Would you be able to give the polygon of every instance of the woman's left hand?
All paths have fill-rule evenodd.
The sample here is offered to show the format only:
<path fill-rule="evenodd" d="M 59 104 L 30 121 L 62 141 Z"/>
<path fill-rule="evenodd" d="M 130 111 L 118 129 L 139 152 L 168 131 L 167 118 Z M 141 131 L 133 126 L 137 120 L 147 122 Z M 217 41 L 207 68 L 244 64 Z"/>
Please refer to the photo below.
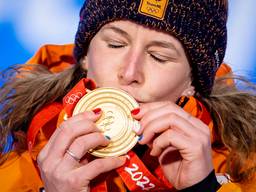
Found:
<path fill-rule="evenodd" d="M 210 131 L 207 125 L 206 125 L 200 120 L 194 117 L 175 104 L 170 102 L 155 102 L 153 103 L 141 104 L 139 114 L 133 114 L 134 118 L 140 121 L 141 129 L 137 131 L 138 135 L 144 135 L 140 141 L 140 144 L 148 144 L 152 149 L 150 154 L 153 156 L 157 156 L 166 177 L 176 189 L 183 189 L 191 186 L 203 180 L 213 169 L 211 152 Z"/>

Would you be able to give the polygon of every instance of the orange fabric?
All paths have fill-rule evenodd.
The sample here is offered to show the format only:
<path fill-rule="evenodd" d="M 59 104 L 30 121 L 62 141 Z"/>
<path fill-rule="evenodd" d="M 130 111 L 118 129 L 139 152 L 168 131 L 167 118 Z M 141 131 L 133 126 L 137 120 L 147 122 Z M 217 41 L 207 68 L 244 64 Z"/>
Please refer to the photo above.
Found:
<path fill-rule="evenodd" d="M 3 192 L 39 192 L 39 189 L 43 186 L 41 180 L 35 167 L 28 151 L 27 151 L 19 155 L 15 152 L 11 152 L 8 154 L 8 158 L 6 162 L 4 164 L 0 165 L 0 191 Z"/>
<path fill-rule="evenodd" d="M 39 152 L 45 145 L 55 129 L 58 115 L 62 108 L 62 105 L 57 103 L 52 103 L 51 107 L 47 106 L 40 111 L 35 117 L 32 123 L 39 125 L 41 121 L 41 125 L 46 127 L 46 129 L 39 129 L 42 127 L 34 126 L 32 127 L 39 128 L 38 131 L 32 130 L 37 133 L 36 136 L 36 140 L 34 145 L 30 152 L 26 151 L 19 155 L 15 151 L 5 155 L 8 157 L 4 164 L 0 165 L 0 180 L 1 192 L 21 192 L 28 191 L 39 192 L 39 190 L 43 185 L 41 180 L 37 169 L 34 163 Z M 54 111 L 58 111 L 56 117 L 53 115 Z M 51 115 L 51 119 L 47 118 Z M 45 110 L 48 110 L 46 115 Z"/>
<path fill-rule="evenodd" d="M 224 63 L 222 64 L 221 65 L 216 74 L 216 78 L 218 78 L 224 76 L 228 74 L 232 74 L 232 70 L 231 67 Z M 227 85 L 232 85 L 234 84 L 234 80 L 232 79 L 228 79 L 224 81 Z"/>
<path fill-rule="evenodd" d="M 74 45 L 72 44 L 68 44 L 64 45 L 46 45 L 42 46 L 32 58 L 28 61 L 27 60 L 27 64 L 40 64 L 46 66 L 50 71 L 54 72 L 58 72 L 62 71 L 67 68 L 71 65 L 75 63 L 75 61 L 72 55 Z"/>
<path fill-rule="evenodd" d="M 233 183 L 229 183 L 224 185 L 217 191 L 220 192 L 242 192 L 241 188 L 237 185 Z"/>
<path fill-rule="evenodd" d="M 53 132 L 55 131 L 56 121 L 60 112 L 62 109 L 62 104 L 55 102 L 53 104 L 47 105 L 34 116 L 32 121 L 28 130 L 27 137 L 28 149 L 33 157 L 35 159 L 36 159 L 33 154 L 35 140 L 37 136 L 39 131 L 41 131 L 42 132 L 41 128 L 45 126 L 49 128 L 48 129 L 44 129 L 42 135 L 46 138 L 49 139 Z M 53 125 L 54 126 L 45 125 L 47 124 Z"/>
<path fill-rule="evenodd" d="M 220 77 L 232 72 L 232 71 L 231 67 L 224 63 L 222 64 L 221 65 L 216 74 L 217 77 Z"/>

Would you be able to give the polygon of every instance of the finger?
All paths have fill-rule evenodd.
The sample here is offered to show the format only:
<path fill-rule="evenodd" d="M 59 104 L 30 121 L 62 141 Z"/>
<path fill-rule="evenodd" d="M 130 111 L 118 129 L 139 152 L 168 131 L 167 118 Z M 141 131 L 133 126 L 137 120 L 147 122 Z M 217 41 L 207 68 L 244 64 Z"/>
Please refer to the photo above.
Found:
<path fill-rule="evenodd" d="M 199 138 L 204 136 L 205 134 L 203 133 L 194 126 L 188 121 L 176 114 L 172 113 L 171 113 L 160 117 L 161 118 L 154 119 L 143 128 L 144 129 L 143 133 L 143 137 L 139 142 L 140 144 L 144 144 L 148 143 L 152 140 L 153 140 L 155 136 L 169 129 L 174 129 L 185 135 L 189 137 L 195 138 Z"/>
<path fill-rule="evenodd" d="M 131 113 L 134 118 L 139 120 L 140 119 L 149 111 L 150 111 L 163 106 L 167 104 L 168 103 L 170 102 L 168 101 L 163 101 L 159 102 L 156 102 L 141 104 L 140 107 L 132 110 Z"/>
<path fill-rule="evenodd" d="M 165 105 L 157 107 L 152 110 L 150 110 L 146 113 L 145 114 L 140 121 L 141 128 L 140 132 L 137 133 L 140 134 L 143 132 L 144 128 L 148 126 L 153 120 L 161 118 L 162 116 L 166 116 L 168 114 L 173 113 L 177 113 L 178 115 L 176 107 L 171 106 L 170 108 L 169 103 L 168 104 L 166 103 Z"/>
<path fill-rule="evenodd" d="M 74 170 L 71 175 L 74 179 L 78 181 L 78 186 L 80 181 L 80 185 L 84 185 L 84 186 L 89 184 L 89 182 L 99 175 L 106 172 L 113 170 L 121 166 L 125 163 L 126 159 L 126 156 L 116 157 L 100 158 L 92 161 L 86 165 Z"/>
<path fill-rule="evenodd" d="M 96 133 L 91 133 L 80 137 L 74 140 L 74 141 L 69 148 L 69 152 L 70 151 L 79 159 L 80 159 L 91 149 L 93 149 L 99 146 L 106 146 L 110 142 L 108 137 L 105 137 L 102 133 L 94 132 Z M 72 156 L 67 153 L 64 156 L 63 160 L 61 162 L 63 169 L 68 170 L 72 168 L 78 164 L 79 162 L 75 160 Z"/>
<path fill-rule="evenodd" d="M 132 115 L 134 119 L 139 120 L 141 120 L 148 112 L 153 111 L 158 108 L 160 108 L 164 106 L 168 103 L 170 102 L 168 101 L 163 101 L 159 102 L 154 102 L 150 103 L 140 104 L 140 107 L 132 110 L 131 112 L 131 116 Z M 142 126 L 137 127 L 139 128 L 134 128 L 134 131 L 139 135 L 141 134 L 143 130 Z M 141 125 L 141 122 L 140 123 Z"/>
<path fill-rule="evenodd" d="M 150 155 L 155 156 L 160 156 L 161 153 L 168 147 L 173 147 L 173 149 L 174 150 L 179 150 L 184 149 L 180 147 L 183 147 L 189 145 L 187 144 L 179 145 L 180 149 L 179 147 L 178 149 L 176 144 L 173 145 L 171 139 L 174 135 L 178 137 L 179 137 L 185 141 L 187 141 L 189 138 L 182 134 L 177 132 L 177 131 L 172 129 L 168 129 L 168 130 L 164 132 L 155 139 L 154 140 L 152 145 L 152 149 L 150 153 Z M 171 134 L 173 134 L 172 136 L 171 138 Z M 176 146 L 174 147 L 172 146 Z"/>
<path fill-rule="evenodd" d="M 97 116 L 101 114 L 102 112 L 101 108 L 96 108 L 91 111 L 85 111 L 81 113 L 75 115 L 67 119 L 71 122 L 69 123 L 75 123 L 75 122 L 83 120 L 85 118 L 90 120 L 95 121 L 95 117 L 97 120 Z"/>
<path fill-rule="evenodd" d="M 160 156 L 163 151 L 168 147 L 172 147 L 172 150 L 176 150 L 180 151 L 181 154 L 185 152 L 186 151 L 190 151 L 188 150 L 191 146 L 191 139 L 186 136 L 178 131 L 169 129 L 156 138 L 153 142 L 152 149 L 150 153 L 150 155 L 155 156 Z"/>
<path fill-rule="evenodd" d="M 100 118 L 100 114 L 96 114 L 92 112 L 84 112 L 84 113 L 78 115 L 82 116 L 83 115 L 83 118 L 79 121 L 74 120 L 76 121 L 74 123 L 72 119 L 66 121 L 61 124 L 60 130 L 51 143 L 49 147 L 51 151 L 50 151 L 49 155 L 53 158 L 62 158 L 68 148 L 75 138 L 84 135 L 94 132 L 100 132 L 95 123 L 95 121 L 99 119 Z"/>
<path fill-rule="evenodd" d="M 152 155 L 155 155 L 161 151 L 159 157 L 159 161 L 162 167 L 166 165 L 167 167 L 170 162 L 174 163 L 175 159 L 179 161 L 182 160 L 184 166 L 188 163 L 189 164 L 193 162 L 197 164 L 199 162 L 200 168 L 200 166 L 205 168 L 202 169 L 208 170 L 212 170 L 212 162 L 211 149 L 210 138 L 205 137 L 204 140 L 200 140 L 193 138 L 193 139 L 186 136 L 177 131 L 173 130 L 167 132 L 167 135 L 163 135 L 163 137 L 158 139 L 160 139 L 163 141 L 169 141 L 169 147 L 167 143 L 167 142 L 159 144 L 163 150 L 162 151 L 156 148 L 156 151 L 151 151 Z M 180 156 L 175 152 L 175 147 L 178 152 L 179 152 Z"/>
<path fill-rule="evenodd" d="M 37 163 L 39 164 L 45 160 L 48 155 L 49 149 L 51 145 L 52 140 L 53 141 L 57 134 L 59 134 L 60 129 L 58 128 L 56 128 L 56 129 L 52 135 L 50 139 L 47 143 L 39 153 L 37 157 Z"/>
<path fill-rule="evenodd" d="M 56 128 L 56 129 L 44 148 L 43 157 L 48 150 L 52 145 L 54 141 L 55 143 L 56 138 L 59 134 L 61 130 L 65 127 L 69 127 L 65 124 L 72 124 L 77 122 L 82 121 L 86 118 L 91 120 L 94 121 L 98 119 L 98 117 L 96 117 L 100 115 L 100 114 L 97 107 L 96 111 L 97 113 L 90 111 L 86 111 L 82 113 L 78 114 L 74 116 L 73 116 L 61 124 L 60 127 Z"/>
<path fill-rule="evenodd" d="M 87 112 L 81 113 L 70 118 L 61 124 L 60 128 L 57 128 L 46 145 L 40 152 L 37 158 L 37 162 L 39 166 L 44 167 L 48 170 L 55 167 L 61 160 L 67 148 L 73 139 L 77 135 L 85 134 L 91 131 L 99 131 L 90 121 L 90 124 L 92 126 L 86 127 L 87 126 L 86 122 L 89 122 L 89 120 L 94 121 L 95 121 L 100 117 L 100 113 L 91 112 L 85 111 Z"/>
<path fill-rule="evenodd" d="M 189 113 L 184 110 L 179 106 L 173 103 L 169 102 L 157 102 L 155 103 L 151 103 L 148 105 L 146 104 L 141 107 L 141 111 L 144 111 L 144 114 L 140 113 L 140 114 L 142 117 L 140 121 L 141 128 L 137 133 L 139 136 L 143 131 L 144 127 L 146 127 L 153 119 L 157 119 L 167 114 L 172 113 L 176 114 L 185 119 L 195 126 L 195 128 L 199 129 L 207 134 L 209 132 L 209 128 L 207 126 L 207 130 L 205 124 L 200 120 L 195 117 L 194 117 Z"/>

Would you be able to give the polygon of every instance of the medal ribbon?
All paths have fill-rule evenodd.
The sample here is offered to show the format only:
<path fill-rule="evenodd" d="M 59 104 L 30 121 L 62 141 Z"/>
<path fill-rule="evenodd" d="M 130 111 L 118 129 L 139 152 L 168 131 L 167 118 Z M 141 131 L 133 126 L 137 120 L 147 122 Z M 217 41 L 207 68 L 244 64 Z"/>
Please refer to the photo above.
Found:
<path fill-rule="evenodd" d="M 161 191 L 170 191 L 171 186 L 167 186 L 153 175 L 144 164 L 140 158 L 133 151 L 129 151 L 127 154 L 127 160 L 125 164 L 121 167 L 116 169 L 117 172 L 125 183 L 129 190 L 132 191 Z M 162 174 L 159 178 L 163 177 L 163 175 Z"/>
<path fill-rule="evenodd" d="M 82 79 L 81 79 L 63 99 L 63 103 L 64 109 L 67 115 L 67 117 L 71 117 L 74 109 L 79 100 L 87 93 L 87 89 L 92 90 L 96 88 L 96 85 L 92 80 L 84 78 Z"/>

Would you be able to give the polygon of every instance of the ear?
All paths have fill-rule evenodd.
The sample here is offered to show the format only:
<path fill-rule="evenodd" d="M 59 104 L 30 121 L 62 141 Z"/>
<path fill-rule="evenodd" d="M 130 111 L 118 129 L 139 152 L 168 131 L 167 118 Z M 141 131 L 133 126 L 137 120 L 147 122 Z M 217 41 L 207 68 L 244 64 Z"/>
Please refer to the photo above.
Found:
<path fill-rule="evenodd" d="M 83 69 L 87 70 L 88 68 L 88 57 L 86 55 L 80 59 L 80 63 Z"/>
<path fill-rule="evenodd" d="M 195 87 L 191 85 L 190 85 L 182 92 L 182 96 L 188 96 L 186 97 L 193 96 L 195 93 Z"/>

